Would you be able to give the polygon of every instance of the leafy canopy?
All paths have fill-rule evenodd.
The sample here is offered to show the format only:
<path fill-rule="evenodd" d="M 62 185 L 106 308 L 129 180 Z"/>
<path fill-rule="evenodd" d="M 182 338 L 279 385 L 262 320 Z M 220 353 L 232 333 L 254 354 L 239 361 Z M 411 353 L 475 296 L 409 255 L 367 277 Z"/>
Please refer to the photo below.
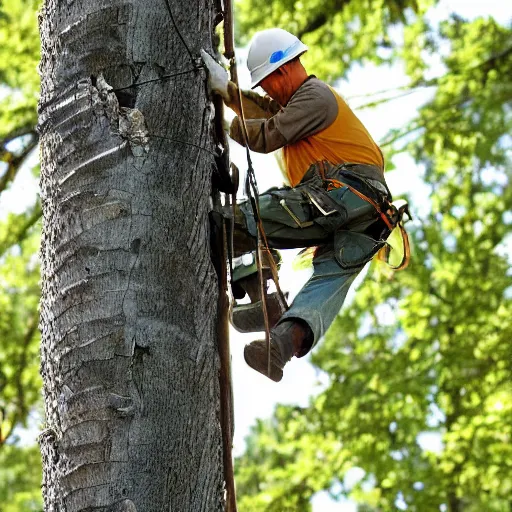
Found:
<path fill-rule="evenodd" d="M 396 57 L 395 44 L 391 36 L 392 29 L 409 23 L 410 19 L 421 16 L 436 0 L 308 0 L 235 0 L 235 7 L 237 19 L 236 36 L 239 44 L 246 44 L 255 32 L 266 28 L 277 27 L 283 28 L 298 36 L 310 49 L 302 58 L 307 68 L 313 70 L 318 77 L 332 81 L 343 76 L 354 63 L 359 61 L 390 62 Z"/>

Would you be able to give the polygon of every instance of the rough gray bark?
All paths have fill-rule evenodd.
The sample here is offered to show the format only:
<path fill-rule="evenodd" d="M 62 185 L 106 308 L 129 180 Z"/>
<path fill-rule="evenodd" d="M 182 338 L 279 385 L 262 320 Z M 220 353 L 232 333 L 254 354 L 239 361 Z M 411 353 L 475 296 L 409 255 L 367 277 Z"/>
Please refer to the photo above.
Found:
<path fill-rule="evenodd" d="M 41 188 L 44 222 L 41 254 L 43 290 L 41 305 L 42 359 L 47 427 L 40 437 L 44 468 L 43 491 L 46 511 L 88 511 L 189 512 L 224 510 L 219 402 L 219 362 L 216 341 L 217 284 L 209 253 L 208 215 L 213 149 L 212 108 L 206 94 L 204 70 L 198 67 L 199 48 L 212 49 L 213 1 L 143 0 L 46 0 L 41 12 L 40 25 L 42 43 L 40 119 L 41 147 Z"/>

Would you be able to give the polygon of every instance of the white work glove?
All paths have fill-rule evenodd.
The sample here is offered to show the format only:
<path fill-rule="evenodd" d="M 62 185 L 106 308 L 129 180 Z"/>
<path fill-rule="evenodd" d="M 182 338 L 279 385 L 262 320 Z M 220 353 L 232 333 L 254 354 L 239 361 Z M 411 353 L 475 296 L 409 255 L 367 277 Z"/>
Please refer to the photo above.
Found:
<path fill-rule="evenodd" d="M 211 91 L 220 94 L 225 100 L 229 100 L 228 86 L 229 78 L 226 70 L 206 52 L 201 48 L 201 55 L 208 71 L 208 83 Z"/>

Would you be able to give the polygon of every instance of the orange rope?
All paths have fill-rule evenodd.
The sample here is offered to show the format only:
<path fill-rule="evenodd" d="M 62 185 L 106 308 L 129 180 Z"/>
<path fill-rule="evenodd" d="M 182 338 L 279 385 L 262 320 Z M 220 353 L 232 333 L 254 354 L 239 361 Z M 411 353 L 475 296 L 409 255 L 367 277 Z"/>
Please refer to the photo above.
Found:
<path fill-rule="evenodd" d="M 382 211 L 377 203 L 367 196 L 366 196 L 353 187 L 339 180 L 333 179 L 327 179 L 325 180 L 333 185 L 331 190 L 335 188 L 347 187 L 353 193 L 373 206 L 379 214 L 381 218 L 385 223 L 387 227 L 391 230 L 395 227 L 391 222 L 387 214 Z"/>
<path fill-rule="evenodd" d="M 225 20 L 225 55 L 230 61 L 230 66 L 231 80 L 237 87 L 240 110 L 240 118 L 242 131 L 242 135 L 246 151 L 248 166 L 246 182 L 246 191 L 253 210 L 254 216 L 257 223 L 257 241 L 256 260 L 260 285 L 260 291 L 265 324 L 265 334 L 267 349 L 267 374 L 270 375 L 270 328 L 268 316 L 267 299 L 261 261 L 262 251 L 266 251 L 272 276 L 276 289 L 281 310 L 284 313 L 288 308 L 285 297 L 280 287 L 276 265 L 270 251 L 263 224 L 261 220 L 259 209 L 259 200 L 256 181 L 249 150 L 247 129 L 244 111 L 242 94 L 239 86 L 236 61 L 233 40 L 233 28 L 231 6 L 231 1 L 227 0 L 227 10 L 229 14 Z"/>

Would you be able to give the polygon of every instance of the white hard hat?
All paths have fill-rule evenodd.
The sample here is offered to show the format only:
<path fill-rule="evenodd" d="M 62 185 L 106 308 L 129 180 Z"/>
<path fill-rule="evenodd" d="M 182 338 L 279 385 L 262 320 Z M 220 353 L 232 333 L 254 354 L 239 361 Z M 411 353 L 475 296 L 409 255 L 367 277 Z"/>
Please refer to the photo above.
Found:
<path fill-rule="evenodd" d="M 254 36 L 251 42 L 248 54 L 247 65 L 251 74 L 251 88 L 255 87 L 265 78 L 284 64 L 288 62 L 307 51 L 308 47 L 300 41 L 297 37 L 282 29 L 277 28 L 273 28 L 258 32 Z"/>

